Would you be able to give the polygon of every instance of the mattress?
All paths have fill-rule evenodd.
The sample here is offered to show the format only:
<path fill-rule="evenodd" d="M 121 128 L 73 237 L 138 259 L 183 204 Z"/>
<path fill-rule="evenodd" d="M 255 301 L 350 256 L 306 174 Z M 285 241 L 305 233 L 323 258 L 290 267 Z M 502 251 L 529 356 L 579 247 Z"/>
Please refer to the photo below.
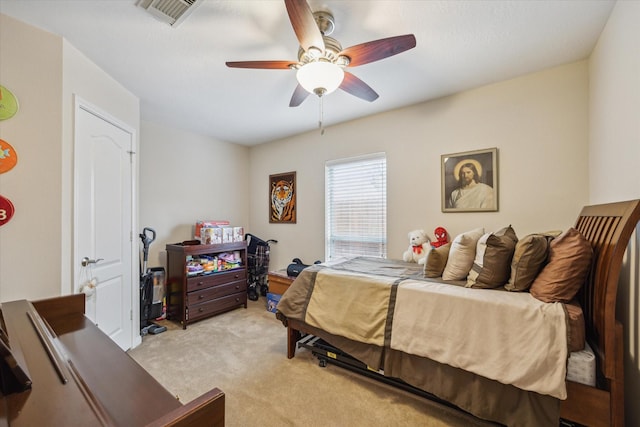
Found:
<path fill-rule="evenodd" d="M 567 380 L 578 383 L 584 384 L 590 386 L 595 386 L 596 382 L 596 360 L 595 355 L 588 343 L 585 343 L 585 347 L 583 350 L 570 353 L 567 369 Z"/>

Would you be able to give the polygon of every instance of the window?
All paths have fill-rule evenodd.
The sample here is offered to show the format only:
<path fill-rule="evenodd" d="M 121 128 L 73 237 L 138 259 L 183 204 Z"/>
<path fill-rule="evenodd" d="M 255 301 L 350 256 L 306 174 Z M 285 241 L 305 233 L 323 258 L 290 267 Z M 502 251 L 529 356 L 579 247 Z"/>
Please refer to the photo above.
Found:
<path fill-rule="evenodd" d="M 384 152 L 371 155 L 327 162 L 325 168 L 326 206 L 325 251 L 327 261 L 341 257 L 368 256 L 386 258 L 386 156 Z"/>

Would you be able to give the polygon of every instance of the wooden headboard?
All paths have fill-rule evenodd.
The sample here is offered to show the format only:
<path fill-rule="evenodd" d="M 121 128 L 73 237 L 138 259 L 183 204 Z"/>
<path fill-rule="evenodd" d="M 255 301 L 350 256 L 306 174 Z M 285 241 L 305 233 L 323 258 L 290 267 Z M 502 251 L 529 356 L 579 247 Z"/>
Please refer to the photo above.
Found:
<path fill-rule="evenodd" d="M 618 282 L 624 254 L 627 248 L 632 234 L 640 218 L 640 200 L 630 201 L 584 207 L 576 223 L 576 227 L 592 244 L 596 261 L 587 282 L 583 288 L 580 297 L 584 312 L 587 328 L 587 336 L 589 343 L 594 349 L 601 364 L 601 370 L 606 378 L 613 378 L 615 368 L 614 364 L 616 347 L 614 334 L 616 318 L 615 311 Z"/>
<path fill-rule="evenodd" d="M 568 401 L 563 402 L 562 414 L 575 421 L 595 425 L 624 426 L 624 403 L 623 332 L 622 325 L 616 318 L 616 303 L 618 283 L 624 255 L 632 235 L 640 219 L 640 200 L 628 201 L 583 207 L 575 226 L 592 244 L 595 260 L 587 281 L 578 296 L 582 305 L 586 324 L 586 339 L 596 355 L 597 367 L 597 386 L 594 390 L 579 384 L 568 384 Z"/>

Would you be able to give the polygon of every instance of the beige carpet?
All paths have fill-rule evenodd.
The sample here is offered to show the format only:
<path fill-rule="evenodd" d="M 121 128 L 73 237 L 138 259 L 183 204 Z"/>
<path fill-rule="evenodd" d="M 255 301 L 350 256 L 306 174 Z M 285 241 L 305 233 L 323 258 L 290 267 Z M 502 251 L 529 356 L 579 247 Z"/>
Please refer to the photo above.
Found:
<path fill-rule="evenodd" d="M 167 331 L 157 335 L 146 335 L 141 346 L 129 351 L 130 355 L 173 394 L 179 397 L 182 402 L 188 402 L 215 386 L 226 394 L 226 426 L 306 426 L 424 426 L 429 427 L 452 426 L 491 426 L 461 412 L 364 377 L 334 365 L 321 368 L 309 350 L 298 349 L 296 357 L 290 360 L 286 358 L 286 330 L 273 314 L 266 310 L 265 298 L 261 297 L 258 301 L 249 301 L 248 309 L 241 308 L 189 325 L 185 331 L 177 323 L 165 321 L 159 323 L 169 326 Z"/>

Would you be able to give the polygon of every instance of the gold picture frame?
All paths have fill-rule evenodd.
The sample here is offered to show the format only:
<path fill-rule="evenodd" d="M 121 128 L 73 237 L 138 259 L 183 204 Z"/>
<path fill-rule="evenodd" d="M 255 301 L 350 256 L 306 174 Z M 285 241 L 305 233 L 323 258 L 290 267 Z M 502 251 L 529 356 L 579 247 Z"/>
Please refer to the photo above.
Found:
<path fill-rule="evenodd" d="M 271 175 L 269 177 L 269 223 L 291 223 L 295 224 L 297 219 L 296 190 L 296 171 Z"/>
<path fill-rule="evenodd" d="M 490 148 L 479 150 L 441 155 L 441 200 L 442 212 L 491 212 L 498 211 L 498 148 Z"/>

